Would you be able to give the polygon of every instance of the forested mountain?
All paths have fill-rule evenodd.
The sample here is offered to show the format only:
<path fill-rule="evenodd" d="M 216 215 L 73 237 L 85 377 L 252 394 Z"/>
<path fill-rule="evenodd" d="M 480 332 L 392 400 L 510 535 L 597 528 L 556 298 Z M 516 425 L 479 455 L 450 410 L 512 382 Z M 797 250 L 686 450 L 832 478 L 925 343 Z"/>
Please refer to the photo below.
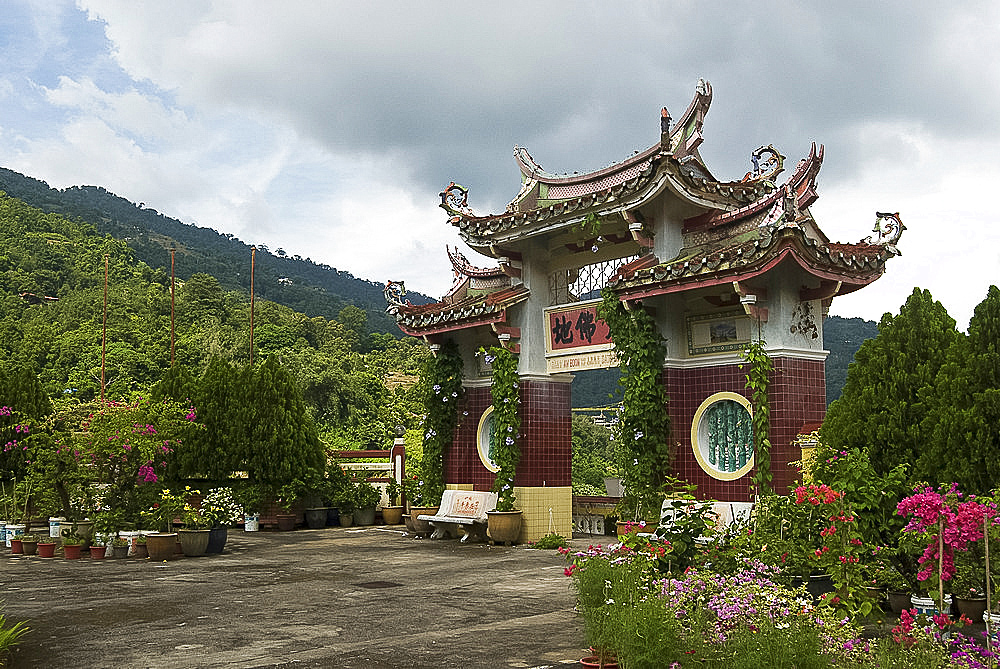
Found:
<path fill-rule="evenodd" d="M 224 289 L 249 292 L 251 247 L 234 236 L 183 223 L 142 205 L 138 205 L 96 186 L 76 186 L 60 190 L 51 188 L 44 182 L 0 167 L 0 190 L 46 212 L 57 213 L 71 220 L 92 223 L 98 231 L 126 241 L 138 260 L 155 269 L 170 271 L 170 249 L 175 248 L 175 270 L 178 277 L 186 279 L 196 272 L 213 275 Z M 307 315 L 335 318 L 345 306 L 354 305 L 367 312 L 367 331 L 400 334 L 396 324 L 386 313 L 382 284 L 357 278 L 347 272 L 297 256 L 285 256 L 283 251 L 274 254 L 262 244 L 257 250 L 254 285 L 256 295 L 290 307 Z M 415 305 L 431 301 L 427 296 L 409 292 L 408 297 Z"/>
<path fill-rule="evenodd" d="M 846 380 L 848 367 L 854 360 L 855 355 L 864 341 L 878 336 L 878 323 L 857 318 L 844 318 L 837 316 L 828 316 L 824 321 L 823 327 L 824 337 L 824 347 L 831 352 L 826 361 L 826 388 L 827 406 L 840 397 Z"/>
<path fill-rule="evenodd" d="M 148 392 L 170 367 L 171 298 L 169 273 L 148 267 L 126 243 L 98 232 L 93 225 L 73 222 L 0 193 L 0 360 L 10 369 L 37 372 L 46 393 L 61 402 L 89 401 L 100 395 L 103 357 L 106 396 L 117 401 Z M 273 301 L 258 299 L 255 311 L 254 362 L 261 361 L 273 353 L 293 376 L 326 443 L 352 445 L 382 444 L 396 425 L 417 426 L 421 412 L 411 391 L 419 362 L 429 354 L 419 340 L 407 337 L 399 340 L 388 334 L 366 334 L 366 313 L 349 303 L 332 319 L 302 314 Z M 244 291 L 226 290 L 214 276 L 194 272 L 175 289 L 175 360 L 197 376 L 216 358 L 244 369 L 249 359 L 249 297 Z M 107 339 L 104 347 L 105 262 L 107 267 Z"/>

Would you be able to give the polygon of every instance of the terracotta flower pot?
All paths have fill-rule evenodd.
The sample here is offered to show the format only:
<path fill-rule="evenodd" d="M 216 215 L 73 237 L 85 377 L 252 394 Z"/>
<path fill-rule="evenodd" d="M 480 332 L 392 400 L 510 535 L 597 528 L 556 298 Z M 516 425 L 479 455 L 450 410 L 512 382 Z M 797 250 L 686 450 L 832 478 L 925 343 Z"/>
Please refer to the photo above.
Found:
<path fill-rule="evenodd" d="M 155 561 L 163 561 L 176 559 L 176 553 L 177 533 L 159 533 L 148 535 L 146 544 L 149 557 Z"/>
<path fill-rule="evenodd" d="M 65 559 L 80 559 L 81 555 L 82 546 L 79 544 L 64 544 L 63 547 L 64 555 Z"/>
<path fill-rule="evenodd" d="M 36 555 L 38 543 L 34 541 L 26 541 L 22 540 L 21 545 L 22 551 L 24 555 Z"/>
<path fill-rule="evenodd" d="M 23 547 L 22 540 L 17 538 L 12 538 L 10 543 L 11 545 L 11 554 L 16 555 L 23 555 Z"/>
<path fill-rule="evenodd" d="M 413 532 L 418 536 L 428 536 L 434 530 L 428 521 L 419 520 L 418 516 L 423 515 L 435 515 L 440 508 L 435 506 L 433 507 L 411 507 L 410 514 L 413 527 Z"/>
<path fill-rule="evenodd" d="M 95 544 L 90 546 L 89 553 L 91 559 L 104 559 L 107 555 L 107 547 L 103 544 Z"/>
<path fill-rule="evenodd" d="M 289 531 L 294 530 L 296 519 L 296 514 L 276 514 L 277 529 L 280 531 Z"/>
<path fill-rule="evenodd" d="M 56 546 L 56 542 L 39 542 L 37 546 L 38 552 L 38 556 L 42 558 L 53 558 Z"/>

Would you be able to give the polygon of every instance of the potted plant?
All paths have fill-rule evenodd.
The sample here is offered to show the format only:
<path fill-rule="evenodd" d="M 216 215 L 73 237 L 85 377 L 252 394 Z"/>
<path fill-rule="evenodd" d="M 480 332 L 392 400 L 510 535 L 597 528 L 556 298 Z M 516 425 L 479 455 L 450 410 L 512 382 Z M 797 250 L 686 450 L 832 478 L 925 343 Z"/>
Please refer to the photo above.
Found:
<path fill-rule="evenodd" d="M 118 559 L 123 559 L 128 557 L 130 541 L 126 537 L 120 536 L 116 536 L 112 539 L 111 546 L 111 557 Z"/>
<path fill-rule="evenodd" d="M 65 559 L 79 559 L 81 556 L 81 552 L 84 541 L 83 537 L 71 531 L 63 534 L 62 541 L 64 555 Z"/>
<path fill-rule="evenodd" d="M 132 551 L 135 558 L 144 559 L 148 557 L 147 535 L 141 532 L 136 536 L 134 537 Z"/>
<path fill-rule="evenodd" d="M 209 541 L 205 553 L 212 554 L 221 553 L 228 538 L 228 527 L 243 518 L 243 508 L 237 501 L 232 488 L 225 487 L 211 489 L 201 501 L 201 512 L 209 522 L 210 528 Z"/>
<path fill-rule="evenodd" d="M 292 511 L 298 499 L 303 485 L 300 480 L 294 479 L 283 486 L 279 489 L 277 502 L 285 512 L 276 514 L 277 529 L 280 531 L 290 531 L 294 529 L 297 519 L 297 515 Z"/>
<path fill-rule="evenodd" d="M 983 614 L 986 610 L 986 579 L 985 558 L 978 549 L 978 544 L 973 544 L 968 551 L 956 551 L 954 557 L 955 573 L 951 581 L 951 590 L 956 606 L 960 612 L 972 620 L 977 622 L 983 619 Z"/>
<path fill-rule="evenodd" d="M 173 522 L 183 511 L 186 499 L 182 492 L 175 493 L 169 489 L 163 489 L 158 500 L 145 512 L 144 517 L 148 522 L 150 526 L 156 528 L 158 532 L 147 535 L 147 548 L 149 557 L 154 560 L 159 561 L 176 559 L 176 552 L 177 534 L 173 530 Z"/>
<path fill-rule="evenodd" d="M 243 507 L 244 532 L 255 532 L 259 530 L 259 522 L 261 506 L 265 496 L 265 489 L 263 485 L 254 483 L 248 483 L 241 486 L 236 494 L 237 500 Z"/>
<path fill-rule="evenodd" d="M 321 471 L 311 470 L 304 475 L 301 497 L 305 506 L 304 511 L 304 517 L 307 527 L 311 529 L 317 529 L 325 527 L 327 519 L 327 507 L 323 505 L 327 487 L 327 481 L 323 477 Z"/>
<path fill-rule="evenodd" d="M 386 487 L 386 493 L 388 501 L 388 505 L 382 508 L 383 521 L 387 524 L 391 525 L 400 524 L 404 506 L 396 504 L 398 503 L 402 488 L 399 483 L 393 478 L 389 482 Z"/>
<path fill-rule="evenodd" d="M 53 558 L 57 544 L 55 540 L 50 537 L 42 535 L 37 545 L 38 552 L 38 556 L 42 558 Z"/>
<path fill-rule="evenodd" d="M 364 480 L 359 480 L 354 487 L 354 501 L 355 505 L 354 520 L 359 525 L 374 525 L 375 517 L 376 508 L 381 496 L 377 488 L 369 482 Z"/>
<path fill-rule="evenodd" d="M 40 536 L 36 534 L 26 534 L 21 536 L 21 549 L 24 555 L 37 555 L 37 548 L 40 538 Z"/>
<path fill-rule="evenodd" d="M 491 393 L 493 409 L 493 419 L 490 437 L 490 452 L 498 469 L 492 489 L 498 496 L 496 509 L 488 512 L 488 534 L 495 543 L 514 544 L 519 542 L 522 530 L 523 518 L 521 510 L 517 508 L 514 487 L 516 469 L 521 457 L 518 441 L 520 437 L 520 406 L 518 366 L 517 356 L 504 347 L 491 347 L 488 352 L 483 349 L 479 351 L 491 367 L 492 373 Z"/>
<path fill-rule="evenodd" d="M 185 556 L 190 557 L 203 556 L 207 549 L 212 521 L 204 514 L 199 506 L 195 506 L 191 501 L 191 496 L 199 496 L 201 492 L 186 486 L 184 494 L 184 505 L 181 511 L 181 518 L 184 524 L 184 528 L 178 531 L 178 540 Z"/>

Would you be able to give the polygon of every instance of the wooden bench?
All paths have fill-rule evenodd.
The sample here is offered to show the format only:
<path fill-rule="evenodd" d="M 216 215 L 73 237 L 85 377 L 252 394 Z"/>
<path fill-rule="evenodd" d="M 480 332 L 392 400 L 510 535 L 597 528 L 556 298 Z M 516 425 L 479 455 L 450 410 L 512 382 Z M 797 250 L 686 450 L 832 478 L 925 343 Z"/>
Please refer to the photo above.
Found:
<path fill-rule="evenodd" d="M 437 513 L 433 515 L 419 515 L 417 519 L 429 522 L 434 528 L 431 539 L 441 539 L 450 537 L 457 538 L 459 528 L 463 529 L 465 533 L 461 540 L 464 544 L 467 540 L 486 541 L 487 512 L 495 510 L 497 502 L 497 494 L 490 492 L 455 490 L 445 490 Z"/>

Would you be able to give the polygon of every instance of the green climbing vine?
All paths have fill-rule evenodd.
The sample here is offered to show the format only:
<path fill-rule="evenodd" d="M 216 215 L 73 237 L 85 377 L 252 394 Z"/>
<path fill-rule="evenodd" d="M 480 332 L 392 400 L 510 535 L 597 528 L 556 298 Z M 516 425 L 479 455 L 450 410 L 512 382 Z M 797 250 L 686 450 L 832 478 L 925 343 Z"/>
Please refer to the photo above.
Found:
<path fill-rule="evenodd" d="M 463 361 L 455 343 L 449 339 L 436 354 L 428 359 L 421 370 L 425 415 L 422 458 L 420 475 L 422 499 L 423 504 L 432 506 L 440 503 L 445 488 L 444 473 L 444 457 L 453 440 L 454 431 L 459 422 L 458 407 L 463 394 Z"/>
<path fill-rule="evenodd" d="M 498 494 L 497 511 L 515 511 L 514 480 L 517 466 L 520 460 L 519 440 L 520 436 L 520 395 L 518 371 L 518 359 L 516 355 L 504 347 L 491 347 L 488 351 L 481 348 L 479 352 L 491 366 L 492 374 L 491 392 L 493 409 L 493 415 L 491 431 L 491 456 L 494 462 L 499 468 L 495 478 L 492 490 Z"/>
<path fill-rule="evenodd" d="M 643 308 L 627 309 L 612 291 L 606 288 L 602 292 L 603 303 L 598 307 L 598 314 L 608 325 L 619 359 L 621 378 L 619 382 L 623 389 L 623 403 L 615 430 L 615 437 L 623 467 L 626 495 L 620 508 L 634 513 L 636 518 L 657 517 L 671 465 L 671 421 L 667 410 L 668 398 L 662 383 L 662 373 L 666 352 L 665 343 L 652 317 Z"/>
<path fill-rule="evenodd" d="M 751 481 L 757 495 L 761 496 L 774 494 L 771 486 L 772 476 L 770 461 L 770 447 L 769 435 L 770 429 L 768 392 L 771 372 L 773 371 L 773 362 L 766 352 L 763 341 L 757 341 L 751 343 L 743 353 L 743 357 L 747 364 L 746 383 L 745 388 L 751 393 L 752 415 L 752 425 L 755 461 L 755 466 Z"/>

